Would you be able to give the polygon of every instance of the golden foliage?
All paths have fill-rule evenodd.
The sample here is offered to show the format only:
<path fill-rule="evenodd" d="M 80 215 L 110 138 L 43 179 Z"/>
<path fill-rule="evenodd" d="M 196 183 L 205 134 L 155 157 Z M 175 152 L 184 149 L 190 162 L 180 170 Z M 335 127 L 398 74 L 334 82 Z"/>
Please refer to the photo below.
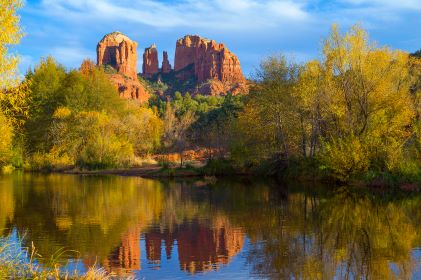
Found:
<path fill-rule="evenodd" d="M 9 54 L 9 46 L 12 45 L 18 44 L 23 35 L 19 23 L 20 19 L 16 12 L 22 5 L 21 0 L 0 0 L 0 73 L 0 90 L 6 89 L 14 85 L 17 80 L 17 68 L 18 60 L 17 56 Z"/>
<path fill-rule="evenodd" d="M 414 134 L 414 123 L 419 105 L 419 88 L 415 76 L 419 76 L 421 71 L 416 61 L 403 52 L 377 47 L 369 40 L 366 32 L 357 25 L 345 34 L 341 34 L 335 24 L 329 36 L 324 43 L 322 60 L 311 61 L 301 66 L 292 64 L 288 65 L 285 59 L 270 58 L 262 64 L 262 71 L 256 87 L 248 100 L 238 122 L 242 137 L 240 146 L 244 146 L 242 155 L 253 161 L 267 159 L 276 154 L 285 159 L 293 157 L 317 157 L 322 161 L 323 167 L 329 169 L 342 180 L 369 170 L 394 171 L 404 156 L 404 147 Z"/>
<path fill-rule="evenodd" d="M 0 110 L 0 166 L 1 166 L 7 163 L 7 162 L 11 156 L 12 141 L 13 137 L 13 132 L 12 127 L 10 123 L 4 115 L 3 115 Z"/>

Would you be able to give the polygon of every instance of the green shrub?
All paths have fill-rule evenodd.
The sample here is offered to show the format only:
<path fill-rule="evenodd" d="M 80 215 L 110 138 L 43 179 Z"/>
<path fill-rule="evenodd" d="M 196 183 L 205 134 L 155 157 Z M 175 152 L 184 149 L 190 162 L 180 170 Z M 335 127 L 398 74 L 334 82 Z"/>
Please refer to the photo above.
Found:
<path fill-rule="evenodd" d="M 234 169 L 232 161 L 227 160 L 223 159 L 214 159 L 208 161 L 207 165 L 203 167 L 200 171 L 202 175 L 214 176 L 229 175 L 234 175 L 236 172 L 235 167 Z"/>

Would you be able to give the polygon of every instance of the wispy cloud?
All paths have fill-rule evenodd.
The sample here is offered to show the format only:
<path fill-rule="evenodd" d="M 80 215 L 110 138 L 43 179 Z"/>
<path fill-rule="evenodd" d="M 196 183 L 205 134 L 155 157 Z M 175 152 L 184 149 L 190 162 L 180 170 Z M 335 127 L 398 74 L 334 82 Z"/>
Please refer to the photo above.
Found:
<path fill-rule="evenodd" d="M 69 46 L 62 46 L 60 47 L 55 47 L 50 50 L 50 55 L 51 55 L 56 58 L 59 58 L 61 63 L 67 66 L 74 68 L 78 67 L 85 58 L 89 58 L 93 59 L 92 54 L 94 53 L 90 50 L 85 50 L 85 49 L 81 47 Z"/>
<path fill-rule="evenodd" d="M 197 26 L 211 28 L 242 29 L 249 27 L 258 27 L 271 26 L 280 22 L 291 21 L 303 21 L 309 18 L 309 14 L 305 10 L 305 2 L 301 1 L 269 0 L 223 0 L 214 0 L 200 1 L 194 0 L 172 1 L 140 0 L 129 1 L 91 0 L 82 1 L 78 0 L 69 1 L 65 0 L 43 0 L 41 4 L 42 8 L 40 12 L 66 20 L 100 21 L 109 20 L 115 20 L 139 23 L 155 27 L 178 27 Z"/>
<path fill-rule="evenodd" d="M 421 0 L 118 0 L 27 0 L 26 5 L 22 11 L 22 19 L 28 35 L 17 50 L 25 57 L 24 62 L 25 66 L 51 54 L 67 67 L 77 67 L 84 57 L 95 58 L 95 45 L 105 33 L 117 30 L 124 32 L 139 43 L 139 58 L 143 48 L 155 42 L 161 50 L 168 50 L 171 58 L 174 51 L 175 40 L 186 34 L 199 34 L 225 43 L 240 59 L 245 73 L 251 73 L 262 58 L 273 53 L 296 54 L 298 61 L 317 56 L 322 38 L 326 36 L 332 23 L 338 23 L 343 30 L 356 23 L 361 23 L 379 43 L 412 51 L 421 47 L 421 32 L 418 27 L 421 14 Z M 137 69 L 141 69 L 140 58 Z"/>
<path fill-rule="evenodd" d="M 421 10 L 421 4 L 419 0 L 342 0 L 339 2 L 341 2 L 355 6 L 365 7 L 369 6 L 371 7 L 375 7 L 379 9 L 384 9 L 403 10 L 409 9 L 414 10 Z"/>

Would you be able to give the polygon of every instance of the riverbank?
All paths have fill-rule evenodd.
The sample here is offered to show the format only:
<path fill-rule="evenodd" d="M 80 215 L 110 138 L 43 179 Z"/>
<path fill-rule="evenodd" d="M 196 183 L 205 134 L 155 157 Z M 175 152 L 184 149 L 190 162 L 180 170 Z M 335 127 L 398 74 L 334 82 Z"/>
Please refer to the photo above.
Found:
<path fill-rule="evenodd" d="M 57 172 L 59 173 L 81 175 L 108 175 L 131 176 L 136 176 L 146 178 L 154 178 L 177 177 L 203 177 L 204 175 L 200 173 L 199 169 L 191 168 L 165 168 L 158 165 L 146 165 L 148 166 L 127 168 L 115 169 L 93 170 L 87 170 L 73 169 L 61 171 Z"/>
<path fill-rule="evenodd" d="M 273 165 L 263 163 L 259 166 L 246 168 L 237 166 L 234 162 L 226 159 L 218 159 L 220 160 L 200 161 L 191 161 L 186 163 L 181 168 L 178 163 L 170 162 L 163 164 L 156 162 L 144 163 L 144 165 L 121 168 L 97 169 L 85 169 L 73 166 L 66 166 L 37 169 L 26 169 L 25 171 L 33 172 L 81 175 L 106 175 L 133 176 L 145 178 L 190 178 L 221 177 L 237 177 L 241 176 L 277 178 L 281 181 L 292 181 L 309 182 L 313 183 L 317 182 L 340 186 L 347 185 L 359 188 L 367 188 L 379 192 L 394 190 L 401 190 L 405 192 L 421 192 L 421 184 L 419 178 L 411 178 L 390 173 L 375 173 L 371 172 L 352 178 L 345 182 L 339 181 L 328 173 L 313 166 L 309 166 L 305 163 L 292 162 L 290 165 L 275 169 Z"/>
<path fill-rule="evenodd" d="M 122 168 L 98 169 L 94 170 L 82 169 L 75 167 L 68 167 L 59 169 L 47 170 L 47 172 L 81 175 L 109 175 L 132 176 L 136 176 L 146 178 L 180 178 L 197 177 L 199 178 L 213 176 L 240 176 L 251 175 L 254 173 L 235 168 L 229 160 L 212 160 L 207 162 L 201 161 L 191 162 L 182 167 L 177 164 L 167 164 L 163 165 L 152 163 L 141 166 Z"/>

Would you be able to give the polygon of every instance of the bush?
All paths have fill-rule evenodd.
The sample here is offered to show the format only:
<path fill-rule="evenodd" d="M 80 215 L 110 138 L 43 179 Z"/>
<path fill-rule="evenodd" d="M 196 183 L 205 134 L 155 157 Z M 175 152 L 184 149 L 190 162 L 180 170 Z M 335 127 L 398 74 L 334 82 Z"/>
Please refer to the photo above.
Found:
<path fill-rule="evenodd" d="M 118 139 L 114 136 L 109 138 L 100 138 L 94 139 L 90 142 L 84 147 L 78 157 L 76 164 L 82 168 L 93 169 L 98 169 L 113 168 L 125 166 L 128 166 L 134 157 L 133 153 L 133 149 L 132 145 L 126 142 L 122 141 Z"/>
<path fill-rule="evenodd" d="M 37 152 L 32 155 L 28 163 L 27 169 L 33 171 L 40 171 L 49 172 L 55 170 L 62 170 L 70 167 L 74 165 L 74 162 L 68 154 L 59 154 L 57 151 L 53 150 L 49 153 L 43 153 Z"/>
<path fill-rule="evenodd" d="M 207 165 L 200 170 L 203 176 L 204 175 L 212 176 L 223 175 L 234 175 L 236 172 L 231 161 L 223 159 L 214 159 L 208 161 Z"/>
<path fill-rule="evenodd" d="M 78 166 L 83 168 L 92 169 L 113 168 L 122 166 L 126 166 L 134 160 L 134 152 L 133 145 L 127 140 L 128 136 L 119 130 L 120 124 L 117 119 L 102 112 L 91 111 L 87 112 L 73 113 L 69 112 L 63 115 L 59 113 L 67 110 L 61 109 L 55 113 L 56 119 L 51 134 L 54 140 L 54 144 L 53 149 L 55 154 L 61 155 L 68 154 Z"/>
<path fill-rule="evenodd" d="M 323 148 L 319 156 L 321 164 L 321 170 L 325 169 L 332 173 L 335 178 L 341 181 L 348 181 L 353 176 L 365 173 L 369 167 L 369 158 L 364 146 L 358 138 L 354 137 L 350 137 L 347 139 L 334 140 L 330 142 L 324 143 Z"/>

